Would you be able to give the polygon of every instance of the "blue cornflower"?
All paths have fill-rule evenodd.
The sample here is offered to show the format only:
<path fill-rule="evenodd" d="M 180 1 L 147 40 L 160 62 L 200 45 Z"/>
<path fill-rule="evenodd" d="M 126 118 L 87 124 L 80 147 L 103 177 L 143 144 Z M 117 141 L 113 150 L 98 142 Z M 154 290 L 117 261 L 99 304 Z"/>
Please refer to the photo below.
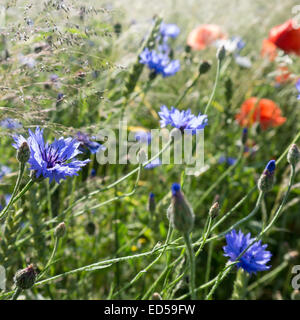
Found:
<path fill-rule="evenodd" d="M 266 166 L 265 168 L 265 172 L 268 172 L 269 174 L 273 174 L 273 172 L 274 172 L 276 168 L 276 164 L 275 160 L 270 160 Z"/>
<path fill-rule="evenodd" d="M 48 178 L 50 183 L 54 180 L 59 183 L 61 179 L 66 179 L 67 176 L 79 175 L 76 173 L 91 160 L 88 159 L 81 162 L 74 157 L 82 152 L 79 150 L 80 142 L 75 139 L 69 138 L 66 139 L 62 137 L 50 144 L 44 142 L 43 129 L 37 127 L 34 134 L 29 128 L 29 136 L 27 140 L 21 135 L 13 137 L 15 141 L 13 147 L 17 149 L 21 146 L 23 142 L 27 142 L 30 148 L 31 153 L 28 162 L 31 166 L 30 169 L 34 171 L 38 179 L 41 176 Z"/>
<path fill-rule="evenodd" d="M 87 148 L 93 154 L 97 153 L 99 149 L 101 150 L 105 150 L 106 148 L 100 144 L 94 141 L 91 141 L 89 137 L 85 134 L 79 131 L 80 132 L 77 132 L 76 138 L 80 143 L 80 147 L 81 151 L 85 151 L 84 148 Z"/>
<path fill-rule="evenodd" d="M 262 245 L 261 241 L 257 241 L 244 253 L 237 264 L 237 267 L 243 269 L 250 274 L 259 271 L 264 271 L 270 269 L 271 266 L 266 265 L 270 260 L 272 255 L 269 251 L 265 250 L 268 245 Z M 234 229 L 225 236 L 227 245 L 223 247 L 224 252 L 225 252 L 224 256 L 227 256 L 231 262 L 235 261 L 238 256 L 254 241 L 250 233 L 244 235 L 241 230 L 237 233 L 235 229 Z"/>
<path fill-rule="evenodd" d="M 230 166 L 235 164 L 237 160 L 236 158 L 230 157 L 221 156 L 218 161 L 219 164 L 226 163 Z"/>
<path fill-rule="evenodd" d="M 146 165 L 145 166 L 144 168 L 147 169 L 152 169 L 161 165 L 162 163 L 160 159 L 159 158 L 155 158 L 155 159 Z"/>
<path fill-rule="evenodd" d="M 207 116 L 199 113 L 198 117 L 192 114 L 190 109 L 181 111 L 173 107 L 172 106 L 170 111 L 165 105 L 162 105 L 160 111 L 158 113 L 161 119 L 160 124 L 162 128 L 170 125 L 181 130 L 189 129 L 192 130 L 192 134 L 195 134 L 197 129 L 203 129 L 207 124 Z"/>
<path fill-rule="evenodd" d="M 0 180 L 6 175 L 10 173 L 11 173 L 11 169 L 7 166 L 3 165 L 0 165 Z"/>
<path fill-rule="evenodd" d="M 150 144 L 152 139 L 152 137 L 150 132 L 142 131 L 138 131 L 137 133 L 136 131 L 135 137 L 136 141 L 141 141 L 139 142 Z"/>
<path fill-rule="evenodd" d="M 300 100 L 300 80 L 299 78 L 295 85 L 298 92 L 297 100 Z"/>
<path fill-rule="evenodd" d="M 10 118 L 6 118 L 4 119 L 0 122 L 0 126 L 6 129 L 13 130 L 19 129 L 22 128 L 22 124 L 18 121 L 14 119 Z"/>
<path fill-rule="evenodd" d="M 169 37 L 171 38 L 175 38 L 179 35 L 180 31 L 179 27 L 175 24 L 167 24 L 163 22 L 162 21 L 160 28 L 160 33 L 164 41 L 167 41 Z"/>
<path fill-rule="evenodd" d="M 146 47 L 143 52 L 140 55 L 140 63 L 143 64 L 147 65 L 150 70 L 155 72 L 156 74 L 160 74 L 164 77 L 172 76 L 179 71 L 180 67 L 180 62 L 177 60 L 170 60 L 170 59 L 167 53 L 158 53 L 154 50 L 150 50 Z"/>

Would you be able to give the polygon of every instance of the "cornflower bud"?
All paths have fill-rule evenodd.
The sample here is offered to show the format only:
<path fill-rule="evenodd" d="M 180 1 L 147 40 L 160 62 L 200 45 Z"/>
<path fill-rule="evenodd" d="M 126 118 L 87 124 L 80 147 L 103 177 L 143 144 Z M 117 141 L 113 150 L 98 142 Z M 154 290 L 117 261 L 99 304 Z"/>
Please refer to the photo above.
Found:
<path fill-rule="evenodd" d="M 63 222 L 59 224 L 58 224 L 56 228 L 55 227 L 54 235 L 58 238 L 62 238 L 64 235 L 66 230 L 66 226 L 64 222 Z"/>
<path fill-rule="evenodd" d="M 248 129 L 246 128 L 244 128 L 242 132 L 242 144 L 245 145 L 247 141 L 248 137 Z"/>
<path fill-rule="evenodd" d="M 209 214 L 212 219 L 216 218 L 218 216 L 220 207 L 219 208 L 219 203 L 217 202 L 215 202 L 211 207 L 209 211 Z"/>
<path fill-rule="evenodd" d="M 93 223 L 95 222 L 90 221 L 88 222 L 87 223 L 85 227 L 85 229 L 88 234 L 89 235 L 91 236 L 95 234 L 96 228 L 95 224 Z"/>
<path fill-rule="evenodd" d="M 287 155 L 287 159 L 288 163 L 289 163 L 294 166 L 299 162 L 300 158 L 300 153 L 299 149 L 296 144 L 293 144 L 290 148 Z"/>
<path fill-rule="evenodd" d="M 182 233 L 186 234 L 192 231 L 194 224 L 194 215 L 193 210 L 184 195 L 181 191 L 179 183 L 174 183 L 171 188 L 172 196 L 171 203 L 167 211 L 167 216 L 171 223 L 174 229 L 176 229 Z"/>
<path fill-rule="evenodd" d="M 141 164 L 145 162 L 146 160 L 147 162 L 147 157 L 146 153 L 144 149 L 140 149 L 137 156 L 138 163 Z"/>
<path fill-rule="evenodd" d="M 29 160 L 30 156 L 30 149 L 27 142 L 25 140 L 21 145 L 17 151 L 17 157 L 16 155 L 17 160 L 21 163 L 25 163 Z"/>
<path fill-rule="evenodd" d="M 199 73 L 201 74 L 205 74 L 206 73 L 210 70 L 211 66 L 211 64 L 207 61 L 203 61 L 200 65 L 199 69 Z"/>
<path fill-rule="evenodd" d="M 225 58 L 226 52 L 225 48 L 226 47 L 222 46 L 218 49 L 217 54 L 217 56 L 216 54 L 218 60 L 221 61 Z"/>
<path fill-rule="evenodd" d="M 154 294 L 153 292 L 152 299 L 153 300 L 162 300 L 162 298 L 160 294 L 156 292 Z"/>
<path fill-rule="evenodd" d="M 276 166 L 275 161 L 276 160 L 270 160 L 267 165 L 262 175 L 261 176 L 258 181 L 258 189 L 262 192 L 267 192 L 271 190 L 274 184 L 274 174 Z"/>
<path fill-rule="evenodd" d="M 155 197 L 154 193 L 151 192 L 149 195 L 148 202 L 148 211 L 152 214 L 156 213 L 155 212 L 156 206 Z"/>
<path fill-rule="evenodd" d="M 37 275 L 32 264 L 30 265 L 24 269 L 17 271 L 14 277 L 14 282 L 17 288 L 23 289 L 23 290 L 31 288 L 34 285 L 36 278 Z"/>

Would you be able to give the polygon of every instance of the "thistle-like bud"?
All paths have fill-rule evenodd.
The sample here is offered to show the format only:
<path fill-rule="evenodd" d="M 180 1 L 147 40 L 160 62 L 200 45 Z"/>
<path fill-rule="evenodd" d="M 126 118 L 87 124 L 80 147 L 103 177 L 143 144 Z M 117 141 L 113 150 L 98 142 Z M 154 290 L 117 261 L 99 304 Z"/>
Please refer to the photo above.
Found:
<path fill-rule="evenodd" d="M 167 216 L 172 225 L 173 228 L 185 234 L 186 234 L 192 231 L 194 224 L 194 219 L 195 219 L 192 207 L 190 205 L 184 195 L 181 191 L 179 183 L 174 183 L 171 188 L 172 194 L 172 198 L 171 203 L 167 211 Z"/>
<path fill-rule="evenodd" d="M 95 234 L 96 228 L 95 224 L 93 223 L 95 222 L 89 221 L 88 221 L 85 227 L 85 229 L 88 234 L 89 235 L 91 236 Z"/>
<path fill-rule="evenodd" d="M 25 163 L 29 160 L 30 156 L 30 149 L 27 142 L 25 141 L 24 141 L 19 148 L 17 152 L 17 157 L 16 155 L 17 160 L 21 163 Z"/>
<path fill-rule="evenodd" d="M 141 164 L 147 161 L 147 157 L 146 153 L 144 149 L 140 149 L 137 155 L 137 159 L 139 164 Z"/>
<path fill-rule="evenodd" d="M 212 219 L 216 218 L 218 216 L 220 207 L 219 208 L 219 203 L 217 202 L 215 202 L 211 207 L 209 211 L 209 214 Z"/>
<path fill-rule="evenodd" d="M 300 300 L 300 291 L 296 289 L 291 293 L 291 300 Z"/>
<path fill-rule="evenodd" d="M 14 282 L 17 288 L 23 289 L 23 290 L 31 288 L 34 285 L 36 278 L 37 275 L 32 264 L 30 265 L 24 269 L 17 271 L 14 277 Z"/>
<path fill-rule="evenodd" d="M 152 299 L 153 300 L 162 300 L 162 298 L 160 294 L 156 292 L 154 294 L 153 292 Z"/>
<path fill-rule="evenodd" d="M 287 155 L 287 159 L 288 163 L 289 163 L 294 166 L 299 162 L 300 158 L 300 153 L 299 149 L 296 144 L 293 144 L 290 148 Z"/>
<path fill-rule="evenodd" d="M 290 262 L 296 262 L 299 256 L 299 252 L 295 250 L 287 252 L 284 256 L 284 260 Z"/>
<path fill-rule="evenodd" d="M 210 70 L 211 66 L 211 65 L 208 61 L 204 61 L 200 64 L 199 68 L 199 72 L 200 74 L 204 74 L 208 72 Z"/>
<path fill-rule="evenodd" d="M 247 141 L 248 137 L 248 129 L 246 128 L 244 128 L 242 132 L 242 137 L 241 141 L 242 139 L 242 144 L 245 145 Z"/>
<path fill-rule="evenodd" d="M 216 54 L 218 60 L 221 61 L 225 58 L 226 52 L 225 48 L 226 47 L 222 46 L 218 49 L 217 54 L 217 56 Z"/>
<path fill-rule="evenodd" d="M 258 181 L 258 189 L 262 192 L 267 192 L 271 190 L 274 184 L 274 174 L 276 166 L 275 161 L 276 160 L 270 160 L 267 165 L 262 175 L 261 176 Z"/>
<path fill-rule="evenodd" d="M 154 193 L 151 192 L 149 195 L 148 202 L 148 211 L 152 214 L 156 213 L 155 212 L 156 206 L 155 197 Z"/>
<path fill-rule="evenodd" d="M 58 238 L 62 238 L 64 235 L 66 230 L 66 226 L 64 222 L 63 222 L 59 224 L 58 224 L 56 228 L 55 227 L 54 235 Z"/>

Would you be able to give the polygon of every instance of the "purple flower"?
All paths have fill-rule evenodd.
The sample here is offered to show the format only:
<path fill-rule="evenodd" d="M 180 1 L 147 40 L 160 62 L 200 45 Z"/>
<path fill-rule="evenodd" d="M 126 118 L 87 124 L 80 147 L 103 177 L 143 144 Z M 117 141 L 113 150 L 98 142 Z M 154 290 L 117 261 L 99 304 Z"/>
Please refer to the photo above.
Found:
<path fill-rule="evenodd" d="M 297 100 L 300 100 L 300 80 L 299 78 L 295 85 L 298 92 Z"/>
<path fill-rule="evenodd" d="M 161 35 L 162 36 L 164 41 L 167 41 L 169 37 L 171 38 L 175 38 L 179 35 L 180 31 L 179 27 L 175 24 L 167 24 L 163 22 L 162 22 L 160 27 L 160 31 Z"/>
<path fill-rule="evenodd" d="M 158 113 L 161 119 L 160 124 L 162 128 L 170 125 L 181 130 L 187 129 L 192 130 L 192 134 L 195 134 L 197 129 L 203 129 L 207 124 L 207 116 L 199 113 L 198 117 L 192 114 L 190 109 L 181 111 L 173 107 L 172 106 L 170 111 L 164 104 Z"/>
<path fill-rule="evenodd" d="M 152 169 L 161 165 L 162 164 L 160 159 L 158 158 L 155 159 L 149 163 L 145 166 L 145 169 Z"/>
<path fill-rule="evenodd" d="M 229 166 L 234 165 L 237 160 L 236 158 L 221 156 L 218 161 L 220 164 L 225 163 L 227 163 Z"/>
<path fill-rule="evenodd" d="M 37 178 L 42 175 L 45 178 L 49 178 L 50 184 L 54 179 L 58 184 L 61 179 L 66 179 L 67 176 L 79 175 L 76 173 L 91 160 L 88 159 L 81 162 L 74 157 L 82 152 L 79 150 L 80 142 L 71 138 L 66 139 L 62 137 L 50 144 L 44 142 L 43 129 L 37 127 L 34 134 L 29 128 L 29 136 L 27 140 L 21 135 L 13 137 L 15 141 L 13 145 L 14 148 L 19 149 L 23 142 L 27 142 L 30 148 L 31 153 L 28 162 L 31 166 L 30 169 L 34 170 Z"/>
<path fill-rule="evenodd" d="M 237 264 L 237 267 L 243 269 L 250 274 L 259 271 L 264 271 L 270 269 L 271 266 L 266 265 L 270 260 L 272 255 L 270 252 L 265 250 L 268 245 L 262 245 L 261 241 L 257 241 L 244 253 Z M 223 247 L 224 252 L 225 252 L 224 256 L 227 256 L 231 262 L 234 262 L 239 255 L 255 240 L 251 238 L 251 234 L 244 235 L 240 230 L 238 234 L 235 229 L 233 230 L 225 236 L 227 245 Z"/>
<path fill-rule="evenodd" d="M 10 118 L 6 118 L 4 119 L 0 122 L 0 126 L 6 129 L 13 130 L 19 129 L 22 128 L 22 124 L 18 121 L 14 119 Z"/>
<path fill-rule="evenodd" d="M 91 141 L 89 137 L 85 134 L 81 132 L 77 132 L 76 138 L 80 143 L 81 150 L 84 151 L 83 147 L 89 149 L 92 154 L 93 154 L 97 153 L 99 149 L 101 150 L 105 150 L 106 148 L 100 144 L 94 141 Z"/>
<path fill-rule="evenodd" d="M 11 169 L 7 166 L 3 165 L 0 165 L 0 180 L 6 175 L 10 173 L 11 173 Z"/>
<path fill-rule="evenodd" d="M 137 141 L 141 141 L 139 142 L 150 144 L 151 142 L 152 137 L 150 132 L 142 131 L 138 131 L 135 135 L 136 142 Z"/>
<path fill-rule="evenodd" d="M 167 77 L 172 76 L 178 72 L 180 68 L 180 62 L 177 60 L 173 60 L 171 61 L 167 53 L 158 53 L 154 50 L 150 50 L 146 47 L 143 52 L 140 55 L 140 63 L 143 64 L 147 65 L 150 70 L 156 72 L 154 73 L 160 74 L 164 77 Z"/>

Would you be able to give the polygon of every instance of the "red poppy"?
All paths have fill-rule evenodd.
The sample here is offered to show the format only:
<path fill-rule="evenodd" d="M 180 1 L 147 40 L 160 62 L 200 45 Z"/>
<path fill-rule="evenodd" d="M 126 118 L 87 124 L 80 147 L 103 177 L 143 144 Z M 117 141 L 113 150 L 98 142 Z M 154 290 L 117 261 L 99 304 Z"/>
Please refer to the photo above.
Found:
<path fill-rule="evenodd" d="M 241 126 L 246 127 L 250 127 L 254 122 L 259 122 L 262 129 L 264 130 L 270 127 L 274 127 L 282 125 L 286 121 L 286 117 L 282 117 L 281 110 L 278 105 L 271 100 L 267 99 L 260 99 L 256 97 L 252 97 L 246 100 L 245 100 L 241 107 L 240 112 L 236 115 L 236 119 Z"/>
<path fill-rule="evenodd" d="M 187 40 L 187 44 L 194 50 L 202 50 L 213 43 L 214 42 L 219 39 L 224 39 L 227 37 L 226 35 L 218 25 L 212 24 L 202 24 L 190 32 L 190 33 Z"/>
<path fill-rule="evenodd" d="M 292 19 L 291 19 L 282 24 L 274 27 L 270 30 L 269 35 L 268 41 L 269 41 L 275 45 L 276 47 L 281 49 L 287 53 L 293 53 L 297 55 L 300 55 L 300 28 L 295 28 Z"/>
<path fill-rule="evenodd" d="M 277 48 L 275 44 L 267 39 L 265 39 L 264 38 L 261 52 L 261 56 L 266 57 L 271 61 L 274 61 L 277 55 Z"/>

